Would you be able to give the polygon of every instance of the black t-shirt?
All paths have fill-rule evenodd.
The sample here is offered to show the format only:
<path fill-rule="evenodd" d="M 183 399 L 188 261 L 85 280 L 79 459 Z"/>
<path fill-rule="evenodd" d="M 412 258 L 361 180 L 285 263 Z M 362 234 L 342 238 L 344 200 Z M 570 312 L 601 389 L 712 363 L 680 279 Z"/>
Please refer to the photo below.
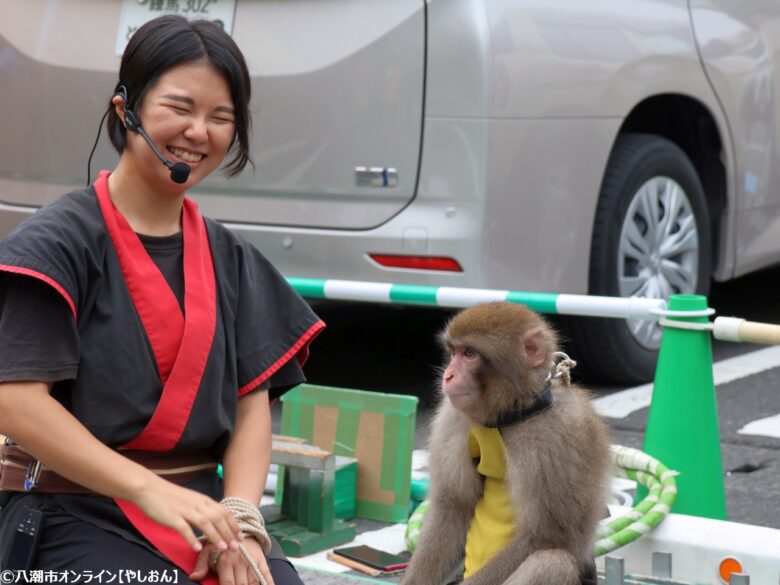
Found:
<path fill-rule="evenodd" d="M 171 236 L 158 237 L 139 234 L 138 235 L 145 249 L 164 277 L 177 299 L 184 315 L 184 284 L 183 261 L 183 233 L 180 232 Z"/>
<path fill-rule="evenodd" d="M 2 272 L 0 278 L 0 382 L 17 381 L 57 382 L 76 378 L 78 370 L 80 347 L 77 325 L 71 311 L 61 295 L 44 282 L 32 277 Z M 171 236 L 158 237 L 139 234 L 140 239 L 150 257 L 158 267 L 176 297 L 184 313 L 183 236 L 180 232 Z M 301 375 L 297 361 L 293 358 L 260 387 L 273 388 L 282 392 L 300 381 Z"/>

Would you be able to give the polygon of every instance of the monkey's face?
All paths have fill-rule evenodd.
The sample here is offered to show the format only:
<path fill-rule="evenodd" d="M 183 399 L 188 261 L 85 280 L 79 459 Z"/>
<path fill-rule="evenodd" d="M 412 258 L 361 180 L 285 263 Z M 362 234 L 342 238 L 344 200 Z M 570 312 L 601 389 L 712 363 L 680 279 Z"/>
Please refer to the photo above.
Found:
<path fill-rule="evenodd" d="M 538 315 L 524 307 L 509 302 L 476 305 L 457 314 L 440 335 L 440 341 L 449 358 L 441 383 L 442 392 L 454 407 L 477 424 L 484 424 L 495 419 L 504 412 L 527 406 L 532 403 L 544 387 L 556 345 L 554 332 Z"/>
<path fill-rule="evenodd" d="M 453 344 L 449 346 L 450 356 L 449 362 L 442 376 L 442 390 L 455 408 L 462 411 L 469 411 L 481 397 L 483 382 L 480 375 L 484 370 L 484 359 L 474 348 L 464 345 Z"/>

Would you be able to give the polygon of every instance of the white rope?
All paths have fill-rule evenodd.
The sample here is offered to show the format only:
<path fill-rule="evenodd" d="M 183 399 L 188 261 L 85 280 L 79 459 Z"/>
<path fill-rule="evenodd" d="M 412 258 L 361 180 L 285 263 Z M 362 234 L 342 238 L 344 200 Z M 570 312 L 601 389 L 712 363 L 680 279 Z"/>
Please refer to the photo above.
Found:
<path fill-rule="evenodd" d="M 708 308 L 697 310 L 688 310 L 690 311 L 663 309 L 652 308 L 647 311 L 654 315 L 661 317 L 667 316 L 670 317 L 705 317 L 713 315 L 716 312 L 714 308 Z"/>
<path fill-rule="evenodd" d="M 238 523 L 241 531 L 257 540 L 266 555 L 271 549 L 271 541 L 265 528 L 264 521 L 258 507 L 245 499 L 236 497 L 226 497 L 219 503 L 232 512 Z M 255 562 L 243 544 L 239 542 L 239 550 L 261 585 L 268 585 Z M 224 551 L 215 548 L 210 552 L 209 567 L 216 572 L 217 562 Z M 207 540 L 203 535 L 200 540 Z"/>
<path fill-rule="evenodd" d="M 555 352 L 554 356 L 554 360 L 560 360 L 555 366 L 552 378 L 556 379 L 561 378 L 566 387 L 571 385 L 571 370 L 578 365 L 576 361 L 571 359 L 568 355 L 563 352 Z"/>
<path fill-rule="evenodd" d="M 672 320 L 670 319 L 663 318 L 659 320 L 659 325 L 666 327 L 698 331 L 713 331 L 713 323 L 696 323 Z"/>

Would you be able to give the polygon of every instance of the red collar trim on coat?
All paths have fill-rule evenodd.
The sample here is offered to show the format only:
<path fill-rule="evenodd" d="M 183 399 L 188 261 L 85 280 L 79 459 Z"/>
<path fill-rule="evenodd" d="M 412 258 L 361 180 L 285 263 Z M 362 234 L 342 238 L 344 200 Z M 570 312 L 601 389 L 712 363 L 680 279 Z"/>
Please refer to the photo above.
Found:
<path fill-rule="evenodd" d="M 123 447 L 128 449 L 170 451 L 178 442 L 187 424 L 204 372 L 216 330 L 216 288 L 211 253 L 204 221 L 193 201 L 184 198 L 182 217 L 184 245 L 185 318 L 172 291 L 131 227 L 111 201 L 108 189 L 108 171 L 102 171 L 96 180 L 95 187 L 103 216 L 132 299 L 151 344 L 163 383 L 162 395 L 150 420 L 142 432 Z M 197 555 L 177 532 L 152 520 L 137 506 L 122 500 L 115 500 L 127 518 L 152 544 L 178 566 L 189 573 L 194 569 Z M 217 580 L 209 576 L 202 584 L 217 585 Z"/>
<path fill-rule="evenodd" d="M 212 259 L 204 221 L 193 201 L 184 198 L 182 218 L 184 243 L 185 319 L 182 315 L 176 298 L 157 267 L 148 255 L 138 237 L 111 201 L 108 189 L 108 172 L 104 171 L 98 176 L 95 186 L 102 213 L 132 299 L 152 346 L 164 386 L 160 400 L 150 421 L 141 433 L 123 447 L 128 449 L 166 451 L 171 450 L 179 441 L 191 412 L 202 378 L 213 340 L 216 326 L 216 290 Z"/>
<path fill-rule="evenodd" d="M 152 347 L 162 382 L 165 384 L 171 372 L 181 344 L 184 328 L 184 318 L 176 298 L 160 271 L 149 256 L 140 240 L 125 218 L 116 208 L 110 198 L 108 187 L 108 172 L 101 172 L 94 185 L 97 193 L 101 211 L 119 261 L 120 266 L 132 299 Z"/>

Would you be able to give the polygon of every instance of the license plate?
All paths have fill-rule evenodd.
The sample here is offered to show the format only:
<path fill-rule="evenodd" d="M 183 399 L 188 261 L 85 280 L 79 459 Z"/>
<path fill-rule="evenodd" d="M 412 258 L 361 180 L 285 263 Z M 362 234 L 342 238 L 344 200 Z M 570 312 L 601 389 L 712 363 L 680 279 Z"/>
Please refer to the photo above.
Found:
<path fill-rule="evenodd" d="M 190 20 L 205 19 L 214 22 L 232 35 L 236 5 L 236 0 L 122 0 L 122 8 L 117 36 L 116 51 L 118 55 L 122 54 L 129 39 L 138 28 L 148 21 L 165 14 L 178 14 Z"/>

